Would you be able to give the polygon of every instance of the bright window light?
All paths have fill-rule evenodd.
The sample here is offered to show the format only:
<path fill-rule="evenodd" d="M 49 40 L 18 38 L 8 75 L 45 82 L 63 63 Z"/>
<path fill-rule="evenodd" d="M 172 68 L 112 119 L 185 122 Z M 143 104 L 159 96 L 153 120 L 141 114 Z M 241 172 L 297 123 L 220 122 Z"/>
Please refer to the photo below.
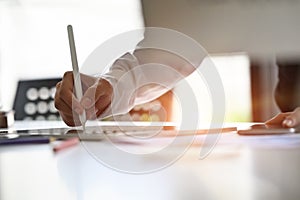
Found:
<path fill-rule="evenodd" d="M 89 0 L 85 1 L 73 0 L 1 0 L 0 5 L 0 101 L 6 108 L 11 109 L 15 93 L 18 79 L 25 79 L 61 77 L 64 72 L 72 69 L 69 52 L 68 40 L 66 28 L 68 24 L 72 24 L 74 29 L 79 65 L 84 62 L 85 58 L 98 46 L 104 41 L 112 37 L 117 34 L 134 29 L 143 27 L 143 21 L 140 2 L 139 0 L 111 0 L 107 1 L 101 0 Z"/>
<path fill-rule="evenodd" d="M 225 96 L 225 117 L 224 122 L 250 122 L 252 118 L 251 113 L 251 100 L 250 77 L 250 67 L 248 55 L 243 54 L 228 54 L 224 55 L 210 55 L 210 59 L 205 59 L 200 66 L 216 67 L 223 84 Z M 181 82 L 177 85 L 174 91 L 180 97 L 174 104 L 174 120 L 180 122 L 182 113 L 181 112 L 182 106 L 186 110 L 190 110 L 190 112 L 198 112 L 198 122 L 200 126 L 209 124 L 210 123 L 218 123 L 216 122 L 212 122 L 213 107 L 212 102 L 212 97 L 210 89 L 206 82 L 205 77 L 197 72 L 195 72 L 186 79 L 187 86 Z M 191 103 L 191 101 L 194 97 L 197 101 L 198 106 L 197 110 Z M 186 124 L 184 128 L 191 128 L 194 124 Z M 189 93 L 189 87 L 193 89 L 193 94 Z M 213 61 L 214 66 L 210 66 Z"/>
<path fill-rule="evenodd" d="M 225 91 L 226 103 L 226 115 L 225 122 L 248 122 L 252 120 L 251 109 L 251 95 L 250 72 L 250 64 L 249 57 L 244 54 L 229 54 L 231 55 L 212 56 L 212 59 L 216 66 L 218 70 L 222 80 L 224 87 Z"/>

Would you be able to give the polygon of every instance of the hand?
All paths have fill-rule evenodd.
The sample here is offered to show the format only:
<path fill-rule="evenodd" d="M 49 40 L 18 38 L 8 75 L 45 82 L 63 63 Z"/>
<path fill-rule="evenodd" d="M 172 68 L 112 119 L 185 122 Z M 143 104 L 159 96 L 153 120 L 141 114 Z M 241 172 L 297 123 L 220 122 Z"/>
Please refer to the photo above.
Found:
<path fill-rule="evenodd" d="M 281 113 L 277 115 L 271 119 L 265 122 L 266 125 L 277 125 L 281 124 L 284 127 L 295 127 L 300 126 L 300 106 L 293 111 L 294 112 Z"/>
<path fill-rule="evenodd" d="M 65 73 L 62 80 L 56 86 L 55 102 L 55 106 L 58 110 L 63 120 L 67 125 L 72 126 L 78 126 L 82 124 L 79 119 L 79 115 L 86 111 L 87 120 L 96 119 L 110 104 L 113 91 L 112 87 L 107 80 L 86 75 L 80 73 L 82 84 L 83 94 L 84 94 L 80 102 L 76 97 L 74 93 L 73 72 L 70 71 Z"/>

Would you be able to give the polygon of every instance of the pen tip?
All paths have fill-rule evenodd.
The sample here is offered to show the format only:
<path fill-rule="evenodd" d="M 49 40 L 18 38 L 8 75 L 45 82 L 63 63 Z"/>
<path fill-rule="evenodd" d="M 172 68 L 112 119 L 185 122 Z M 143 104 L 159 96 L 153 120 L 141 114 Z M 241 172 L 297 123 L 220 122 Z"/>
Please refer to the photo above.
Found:
<path fill-rule="evenodd" d="M 82 126 L 83 132 L 85 132 L 86 128 L 85 123 L 83 123 Z"/>

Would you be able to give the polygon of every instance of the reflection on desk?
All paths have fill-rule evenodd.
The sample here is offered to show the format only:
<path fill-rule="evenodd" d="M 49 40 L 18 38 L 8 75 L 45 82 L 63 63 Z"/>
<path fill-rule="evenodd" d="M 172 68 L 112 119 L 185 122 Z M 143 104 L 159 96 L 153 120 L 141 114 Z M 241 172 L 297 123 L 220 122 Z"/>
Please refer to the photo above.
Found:
<path fill-rule="evenodd" d="M 292 134 L 276 136 L 239 136 L 234 132 L 221 135 L 213 151 L 203 159 L 199 159 L 200 152 L 203 147 L 206 135 L 198 135 L 192 139 L 193 143 L 175 162 L 151 173 L 142 173 L 138 175 L 122 172 L 111 167 L 113 163 L 103 163 L 103 160 L 112 158 L 122 167 L 138 166 L 138 169 L 149 169 L 157 164 L 163 163 L 176 153 L 176 148 L 180 148 L 185 143 L 184 139 L 180 139 L 178 143 L 170 149 L 148 157 L 142 154 L 155 151 L 157 147 L 166 144 L 171 141 L 167 137 L 159 139 L 145 140 L 142 146 L 134 143 L 118 143 L 114 147 L 109 141 L 97 142 L 86 141 L 75 147 L 54 155 L 50 146 L 45 144 L 35 145 L 28 145 L 0 146 L 0 200 L 13 199 L 118 199 L 170 199 L 174 200 L 185 199 L 267 199 L 299 199 L 300 195 L 300 135 Z M 143 155 L 134 157 L 129 161 L 125 157 L 120 157 L 116 154 L 115 147 L 132 154 Z M 190 141 L 191 137 L 185 140 Z"/>

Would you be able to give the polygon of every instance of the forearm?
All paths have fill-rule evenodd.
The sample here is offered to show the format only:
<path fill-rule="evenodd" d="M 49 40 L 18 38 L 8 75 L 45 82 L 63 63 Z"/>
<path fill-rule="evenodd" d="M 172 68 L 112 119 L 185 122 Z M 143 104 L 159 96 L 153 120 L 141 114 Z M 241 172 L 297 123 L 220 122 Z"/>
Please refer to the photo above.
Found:
<path fill-rule="evenodd" d="M 132 54 L 128 53 L 125 54 L 114 62 L 108 73 L 104 74 L 103 78 L 109 81 L 113 88 L 114 92 L 110 108 L 99 117 L 105 117 L 112 114 L 116 114 L 127 113 L 136 105 L 150 101 L 160 96 L 174 87 L 177 83 L 179 81 L 191 74 L 201 63 L 206 56 L 207 55 L 203 48 L 196 43 L 193 39 L 174 31 L 151 29 L 147 29 L 145 32 L 145 37 L 138 45 L 136 49 Z"/>
<path fill-rule="evenodd" d="M 109 72 L 102 77 L 109 81 L 113 88 L 114 92 L 110 110 L 109 109 L 100 116 L 105 117 L 113 114 L 115 115 L 129 112 L 135 105 L 141 104 L 155 99 L 174 87 L 176 83 L 190 74 L 195 70 L 195 66 L 184 59 L 174 54 L 162 50 L 148 49 L 140 49 L 131 54 L 127 53 L 116 61 L 111 67 Z"/>

